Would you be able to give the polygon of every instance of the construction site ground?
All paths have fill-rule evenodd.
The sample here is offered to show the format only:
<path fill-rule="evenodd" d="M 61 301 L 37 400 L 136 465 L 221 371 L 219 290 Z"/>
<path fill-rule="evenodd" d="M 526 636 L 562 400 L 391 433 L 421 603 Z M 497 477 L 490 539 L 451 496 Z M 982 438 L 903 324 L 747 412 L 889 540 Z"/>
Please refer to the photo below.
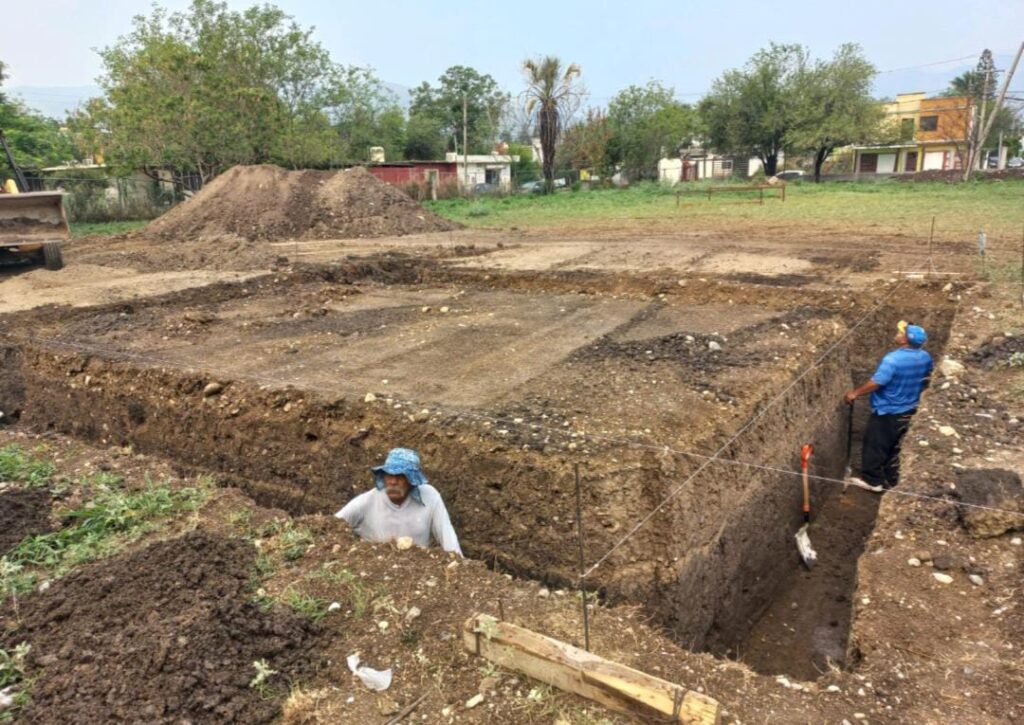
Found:
<path fill-rule="evenodd" d="M 45 482 L 0 482 L 9 551 L 28 535 L 74 526 L 67 516 L 113 488 L 188 490 L 189 507 L 151 519 L 88 561 L 47 569 L 1 608 L 5 652 L 27 641 L 26 700 L 15 716 L 36 723 L 74 720 L 385 722 L 414 702 L 410 722 L 626 722 L 629 718 L 497 667 L 462 649 L 462 624 L 481 611 L 582 646 L 573 471 L 580 464 L 586 552 L 593 652 L 718 699 L 726 722 L 1018 722 L 1024 715 L 1021 515 L 984 537 L 968 529 L 957 483 L 968 471 L 1024 471 L 1024 385 L 1017 361 L 1024 329 L 1017 288 L 985 280 L 972 241 L 872 228 L 847 229 L 812 223 L 771 226 L 743 217 L 679 229 L 665 219 L 513 229 L 467 229 L 368 239 L 209 242 L 134 234 L 78 240 L 67 249 L 64 271 L 4 271 L 0 283 L 4 365 L 1 442 L 56 466 Z M 870 373 L 902 317 L 925 324 L 936 360 L 948 355 L 966 366 L 948 377 L 937 375 L 905 440 L 901 486 L 882 496 L 838 485 L 846 462 L 846 411 L 839 396 Z M 331 513 L 371 484 L 367 469 L 398 444 L 417 448 L 450 510 L 467 556 L 359 542 Z M 792 539 L 800 519 L 799 447 L 814 442 L 811 537 L 821 562 L 804 570 Z M 394 669 L 391 688 L 374 694 L 349 673 L 345 658 L 357 652 L 368 667 Z M 867 410 L 859 403 L 854 421 L 854 467 Z M 1018 482 L 999 507 L 1024 507 Z M 259 660 L 275 671 L 254 685 Z"/>

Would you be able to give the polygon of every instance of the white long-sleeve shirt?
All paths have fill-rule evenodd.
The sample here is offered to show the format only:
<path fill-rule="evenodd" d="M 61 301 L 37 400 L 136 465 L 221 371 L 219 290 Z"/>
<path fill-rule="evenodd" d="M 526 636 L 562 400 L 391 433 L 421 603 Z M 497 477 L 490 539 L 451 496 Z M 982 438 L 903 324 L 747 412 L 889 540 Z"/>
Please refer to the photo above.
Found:
<path fill-rule="evenodd" d="M 446 551 L 453 551 L 463 556 L 457 537 L 440 493 L 432 485 L 424 484 L 418 487 L 422 504 L 410 494 L 401 505 L 394 504 L 383 490 L 373 489 L 355 497 L 334 515 L 338 518 L 345 520 L 361 538 L 370 541 L 390 541 L 402 537 L 409 537 L 419 546 L 426 547 L 430 546 L 431 538 Z"/>

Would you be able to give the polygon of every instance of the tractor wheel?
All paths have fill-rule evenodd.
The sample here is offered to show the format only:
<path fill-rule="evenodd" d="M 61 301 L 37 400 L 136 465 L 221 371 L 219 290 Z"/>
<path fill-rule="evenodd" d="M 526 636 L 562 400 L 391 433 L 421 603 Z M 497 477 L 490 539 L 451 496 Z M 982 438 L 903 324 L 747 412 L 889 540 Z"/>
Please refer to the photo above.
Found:
<path fill-rule="evenodd" d="M 64 265 L 60 243 L 55 241 L 45 242 L 42 247 L 44 267 L 48 270 L 54 271 L 62 269 Z"/>

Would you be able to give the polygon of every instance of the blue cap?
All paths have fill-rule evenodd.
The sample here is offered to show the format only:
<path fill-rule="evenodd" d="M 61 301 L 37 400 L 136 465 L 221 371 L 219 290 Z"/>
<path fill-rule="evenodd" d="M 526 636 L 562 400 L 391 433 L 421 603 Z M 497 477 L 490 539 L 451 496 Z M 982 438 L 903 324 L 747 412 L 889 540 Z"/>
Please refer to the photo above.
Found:
<path fill-rule="evenodd" d="M 920 347 L 925 344 L 928 338 L 926 331 L 920 326 L 911 324 L 906 327 L 905 335 L 909 344 L 914 347 Z"/>
<path fill-rule="evenodd" d="M 405 476 L 411 487 L 411 493 L 416 500 L 422 503 L 418 489 L 422 485 L 429 482 L 420 469 L 420 459 L 417 453 L 411 449 L 401 448 L 395 448 L 390 451 L 384 463 L 371 469 L 374 475 L 377 490 L 383 490 L 385 486 L 383 478 L 384 474 Z"/>

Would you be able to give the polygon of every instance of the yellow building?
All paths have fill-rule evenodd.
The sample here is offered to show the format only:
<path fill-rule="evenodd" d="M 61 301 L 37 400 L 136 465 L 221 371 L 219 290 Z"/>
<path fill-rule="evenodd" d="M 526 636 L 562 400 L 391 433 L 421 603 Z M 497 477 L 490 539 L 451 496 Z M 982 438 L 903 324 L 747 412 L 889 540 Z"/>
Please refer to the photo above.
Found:
<path fill-rule="evenodd" d="M 854 171 L 858 174 L 910 173 L 920 171 L 961 169 L 966 160 L 973 113 L 973 107 L 969 97 L 949 97 L 927 98 L 925 93 L 898 94 L 895 101 L 884 105 L 886 117 L 900 140 L 892 144 L 855 146 Z"/>

